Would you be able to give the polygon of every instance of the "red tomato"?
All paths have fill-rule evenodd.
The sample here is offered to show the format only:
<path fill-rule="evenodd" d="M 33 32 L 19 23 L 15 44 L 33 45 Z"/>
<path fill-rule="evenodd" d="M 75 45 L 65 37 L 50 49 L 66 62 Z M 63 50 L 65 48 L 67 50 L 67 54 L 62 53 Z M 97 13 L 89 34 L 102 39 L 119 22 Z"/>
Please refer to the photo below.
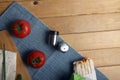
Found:
<path fill-rule="evenodd" d="M 43 52 L 36 50 L 34 51 L 33 51 L 28 55 L 27 60 L 27 62 L 30 66 L 31 64 L 31 67 L 35 68 L 39 68 L 43 66 L 45 64 L 46 58 Z"/>
<path fill-rule="evenodd" d="M 25 20 L 18 20 L 14 22 L 11 28 L 13 35 L 19 38 L 23 38 L 29 35 L 31 31 L 29 22 L 28 22 Z"/>

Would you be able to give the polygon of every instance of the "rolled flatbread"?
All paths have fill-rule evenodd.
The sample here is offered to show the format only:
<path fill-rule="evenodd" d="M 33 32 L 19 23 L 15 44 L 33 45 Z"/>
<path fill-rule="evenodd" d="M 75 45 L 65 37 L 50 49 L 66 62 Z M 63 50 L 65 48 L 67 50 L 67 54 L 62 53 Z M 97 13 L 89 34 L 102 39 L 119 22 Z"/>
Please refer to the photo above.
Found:
<path fill-rule="evenodd" d="M 85 80 L 97 80 L 96 72 L 94 66 L 93 60 L 88 58 L 83 58 L 85 59 L 78 61 L 76 61 L 72 64 L 74 65 L 74 69 L 75 73 L 83 77 L 84 77 Z"/>

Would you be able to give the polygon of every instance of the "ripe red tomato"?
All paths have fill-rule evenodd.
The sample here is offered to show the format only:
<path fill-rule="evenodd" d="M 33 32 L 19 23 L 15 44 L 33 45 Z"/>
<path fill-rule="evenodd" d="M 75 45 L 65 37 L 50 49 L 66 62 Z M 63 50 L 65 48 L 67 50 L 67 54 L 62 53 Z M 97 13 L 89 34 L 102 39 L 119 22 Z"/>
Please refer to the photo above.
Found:
<path fill-rule="evenodd" d="M 11 28 L 13 35 L 19 38 L 23 38 L 29 35 L 31 31 L 29 22 L 25 20 L 18 20 L 14 22 Z"/>
<path fill-rule="evenodd" d="M 46 58 L 43 52 L 36 50 L 34 51 L 33 51 L 28 55 L 27 60 L 27 62 L 30 66 L 31 64 L 31 67 L 35 68 L 39 68 L 43 66 L 45 64 Z"/>

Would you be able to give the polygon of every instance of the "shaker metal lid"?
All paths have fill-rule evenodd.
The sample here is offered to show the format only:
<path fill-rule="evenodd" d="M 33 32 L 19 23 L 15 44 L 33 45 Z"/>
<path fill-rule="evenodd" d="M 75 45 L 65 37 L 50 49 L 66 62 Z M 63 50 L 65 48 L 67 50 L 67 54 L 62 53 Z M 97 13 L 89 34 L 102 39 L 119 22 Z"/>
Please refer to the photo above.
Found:
<path fill-rule="evenodd" d="M 57 31 L 50 31 L 49 34 L 55 35 L 59 35 L 59 32 Z"/>
<path fill-rule="evenodd" d="M 69 50 L 69 46 L 64 42 L 60 43 L 59 44 L 59 50 L 63 52 L 67 52 Z"/>

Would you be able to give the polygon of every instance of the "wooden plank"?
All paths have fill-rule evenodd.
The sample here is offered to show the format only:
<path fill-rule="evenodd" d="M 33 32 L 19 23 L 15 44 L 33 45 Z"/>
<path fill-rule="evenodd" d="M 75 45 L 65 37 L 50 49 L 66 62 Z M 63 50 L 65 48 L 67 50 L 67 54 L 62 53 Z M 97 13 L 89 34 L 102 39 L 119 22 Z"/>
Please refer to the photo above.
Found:
<path fill-rule="evenodd" d="M 97 68 L 104 73 L 110 80 L 119 80 L 120 78 L 119 73 L 120 75 L 120 66 L 113 66 L 109 67 L 103 67 Z"/>
<path fill-rule="evenodd" d="M 15 2 L 20 1 L 26 1 L 24 0 L 0 0 L 0 2 L 12 2 L 17 1 Z M 35 1 L 35 0 L 25 0 L 28 1 Z M 36 1 L 40 1 L 41 0 L 37 0 Z"/>
<path fill-rule="evenodd" d="M 77 33 L 90 32 L 103 31 L 107 31 L 120 29 L 120 13 L 114 13 L 112 14 L 103 14 L 91 15 L 75 16 L 62 17 L 46 18 L 41 18 L 43 22 L 47 24 L 51 29 L 59 31 L 61 35 L 62 34 Z"/>
<path fill-rule="evenodd" d="M 73 34 L 61 35 L 61 37 L 73 47 L 78 51 L 79 50 L 87 50 L 96 49 L 105 48 L 120 47 L 120 34 L 119 36 L 120 32 L 120 31 L 111 31 L 107 32 L 101 32 L 89 33 L 77 34 Z"/>
<path fill-rule="evenodd" d="M 12 1 L 10 2 L 15 1 L 22 1 L 20 0 L 0 0 L 0 2 L 9 2 Z"/>
<path fill-rule="evenodd" d="M 105 49 L 95 50 L 83 51 L 79 51 L 79 53 L 83 56 L 88 57 L 94 60 L 95 66 L 99 67 L 104 66 L 118 65 L 120 65 L 120 48 L 112 48 L 110 49 Z"/>
<path fill-rule="evenodd" d="M 0 15 L 5 11 L 12 2 L 0 2 Z"/>
<path fill-rule="evenodd" d="M 41 0 L 43 1 L 38 1 L 38 5 L 34 5 L 33 2 L 34 1 L 16 1 L 18 2 L 24 6 L 32 12 L 39 17 L 47 17 L 62 16 L 80 15 L 83 14 L 81 15 L 86 14 L 91 14 L 106 13 L 120 12 L 120 4 L 119 6 L 120 0 L 99 0 L 101 1 L 95 0 Z M 1 3 L 0 4 L 0 13 L 4 10 L 2 9 L 6 9 L 4 8 L 9 5 L 12 2 L 8 2 L 4 3 L 5 2 Z"/>
<path fill-rule="evenodd" d="M 0 0 L 0 2 L 10 2 L 11 1 L 12 2 L 17 1 L 15 2 L 20 1 L 41 1 L 39 0 Z"/>
<path fill-rule="evenodd" d="M 17 53 L 17 64 L 16 69 L 17 67 L 16 75 L 21 74 L 22 75 L 22 79 L 25 80 L 31 80 L 31 78 L 23 62 L 22 61 L 21 57 L 16 47 L 15 46 L 15 45 L 7 31 L 3 30 L 5 31 L 0 31 L 0 42 L 4 42 L 6 46 L 6 50 L 9 50 Z"/>

